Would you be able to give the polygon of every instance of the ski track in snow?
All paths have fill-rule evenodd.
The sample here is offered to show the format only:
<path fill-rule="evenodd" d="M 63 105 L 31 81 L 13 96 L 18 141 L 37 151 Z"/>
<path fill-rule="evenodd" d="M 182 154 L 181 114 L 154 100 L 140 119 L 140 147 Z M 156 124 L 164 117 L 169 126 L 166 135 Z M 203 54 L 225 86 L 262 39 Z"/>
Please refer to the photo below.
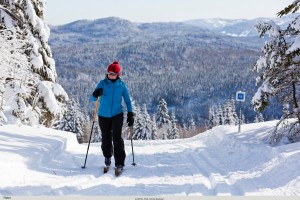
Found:
<path fill-rule="evenodd" d="M 234 127 L 218 127 L 189 139 L 160 141 L 133 141 L 136 166 L 132 166 L 132 158 L 130 141 L 125 141 L 125 148 L 127 156 L 125 170 L 120 177 L 115 177 L 113 166 L 107 174 L 103 174 L 104 159 L 101 152 L 100 143 L 91 144 L 85 170 L 80 168 L 84 163 L 87 144 L 78 144 L 74 134 L 43 128 L 21 127 L 10 125 L 0 127 L 0 170 L 6 172 L 1 175 L 0 186 L 0 195 L 4 196 L 23 195 L 68 195 L 133 196 L 143 195 L 209 196 L 280 195 L 299 195 L 300 177 L 298 167 L 300 163 L 300 150 L 299 143 L 275 147 L 268 146 L 264 141 L 265 134 L 272 127 L 266 123 L 257 128 L 252 128 L 248 125 L 243 126 L 244 133 L 237 133 Z M 115 162 L 112 158 L 112 167 Z"/>

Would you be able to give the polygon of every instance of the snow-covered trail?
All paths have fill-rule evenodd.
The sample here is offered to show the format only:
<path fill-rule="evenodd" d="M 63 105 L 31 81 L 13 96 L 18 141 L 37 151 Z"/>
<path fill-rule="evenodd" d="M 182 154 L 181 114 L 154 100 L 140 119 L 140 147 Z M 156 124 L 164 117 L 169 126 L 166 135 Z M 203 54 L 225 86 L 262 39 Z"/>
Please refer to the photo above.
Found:
<path fill-rule="evenodd" d="M 298 168 L 300 164 L 300 144 L 298 143 L 275 147 L 271 147 L 264 143 L 264 138 L 266 134 L 276 122 L 267 122 L 258 124 L 251 124 L 242 126 L 242 133 L 238 133 L 236 127 L 220 126 L 189 139 L 160 141 L 134 141 L 134 150 L 137 166 L 131 166 L 132 158 L 130 142 L 125 140 L 127 154 L 125 171 L 120 177 L 116 178 L 112 170 L 107 174 L 102 174 L 103 158 L 100 148 L 100 143 L 91 145 L 87 162 L 87 169 L 80 169 L 84 162 L 87 144 L 81 145 L 77 143 L 75 135 L 70 133 L 58 131 L 41 127 L 35 128 L 24 126 L 9 125 L 0 127 L 0 168 L 1 172 L 0 187 L 0 195 L 5 196 L 44 195 L 82 195 L 119 196 L 160 195 L 195 196 L 199 195 L 210 196 L 230 195 L 234 196 L 263 195 L 300 195 L 300 172 Z"/>

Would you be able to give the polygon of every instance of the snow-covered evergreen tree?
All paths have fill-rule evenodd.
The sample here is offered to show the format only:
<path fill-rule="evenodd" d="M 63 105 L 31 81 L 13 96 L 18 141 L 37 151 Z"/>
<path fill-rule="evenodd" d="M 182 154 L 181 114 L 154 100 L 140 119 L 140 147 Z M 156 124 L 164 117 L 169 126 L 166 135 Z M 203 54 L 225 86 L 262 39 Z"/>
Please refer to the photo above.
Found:
<path fill-rule="evenodd" d="M 218 120 L 218 124 L 216 125 L 223 125 L 225 120 L 224 117 L 223 108 L 221 104 L 218 104 L 218 106 L 216 110 L 216 116 Z"/>
<path fill-rule="evenodd" d="M 177 127 L 177 121 L 175 116 L 175 112 L 172 112 L 171 119 L 171 131 L 169 136 L 167 137 L 170 139 L 178 139 L 179 137 L 179 129 Z"/>
<path fill-rule="evenodd" d="M 11 106 L 11 113 L 21 120 L 24 123 L 30 124 L 33 123 L 39 123 L 47 126 L 51 126 L 55 118 L 59 118 L 62 113 L 62 107 L 68 96 L 61 86 L 57 83 L 56 76 L 55 65 L 51 51 L 48 45 L 48 40 L 50 31 L 48 27 L 44 22 L 44 13 L 45 1 L 41 0 L 28 0 L 24 1 L 6 0 L 0 2 L 0 40 L 1 44 L 0 51 L 0 69 L 1 71 L 0 80 L 10 80 L 10 82 L 6 82 L 5 88 L 10 91 L 5 92 L 8 96 L 4 94 L 5 102 L 5 106 Z M 28 112 L 27 118 L 37 118 L 29 122 L 25 116 Z M 16 87 L 12 89 L 9 85 L 16 84 Z M 19 91 L 22 87 L 22 92 Z"/>
<path fill-rule="evenodd" d="M 225 119 L 225 123 L 223 124 L 233 125 L 237 125 L 238 123 L 238 117 L 235 106 L 235 102 L 233 98 L 232 98 L 228 101 L 227 101 L 224 108 L 226 116 Z"/>
<path fill-rule="evenodd" d="M 188 126 L 189 131 L 195 131 L 196 129 L 196 127 L 195 122 L 193 117 L 192 116 L 189 120 L 189 128 Z"/>
<path fill-rule="evenodd" d="M 22 88 L 22 85 L 16 85 L 12 83 L 11 86 L 13 86 L 14 89 L 16 89 L 16 95 L 14 99 L 14 100 L 16 103 L 14 107 L 13 106 L 12 114 L 16 116 L 18 118 L 23 122 L 25 122 L 26 125 L 28 121 L 29 120 L 27 115 L 26 108 L 25 97 L 26 99 L 26 92 L 24 88 Z"/>
<path fill-rule="evenodd" d="M 26 56 L 24 47 L 26 43 L 22 38 L 21 30 L 17 27 L 6 28 L 4 23 L 0 23 L 0 69 L 1 73 L 0 76 L 1 88 L 2 104 L 6 106 L 10 106 L 11 113 L 18 118 L 22 122 L 28 124 L 36 124 L 38 118 L 39 109 L 36 113 L 33 108 L 34 107 L 27 102 L 32 102 L 32 99 L 29 99 L 31 90 L 27 87 L 30 83 L 32 76 L 27 74 L 30 69 L 28 64 L 28 60 Z"/>
<path fill-rule="evenodd" d="M 211 128 L 218 125 L 238 125 L 239 119 L 239 117 L 236 111 L 235 104 L 235 102 L 233 98 L 232 98 L 226 102 L 225 105 L 218 104 L 218 106 L 216 107 L 210 107 L 209 112 L 208 128 Z"/>
<path fill-rule="evenodd" d="M 8 28 L 2 23 L 0 23 L 0 49 L 1 55 L 0 53 L 1 73 L 0 78 L 3 79 L 8 77 L 9 78 L 15 77 L 22 74 L 19 74 L 20 71 L 22 73 L 30 70 L 30 67 L 28 63 L 28 58 L 25 53 L 25 48 L 27 43 L 25 39 L 23 37 L 22 32 L 18 27 L 14 27 Z"/>
<path fill-rule="evenodd" d="M 135 121 L 133 127 L 133 135 L 132 139 L 134 140 L 138 140 L 142 139 L 143 127 L 144 127 L 143 122 L 144 121 L 141 111 L 140 107 L 137 105 L 135 108 Z"/>
<path fill-rule="evenodd" d="M 264 122 L 264 120 L 263 116 L 261 112 L 257 112 L 256 116 L 255 117 L 254 123 Z"/>
<path fill-rule="evenodd" d="M 98 142 L 101 142 L 102 140 L 101 129 L 100 131 L 99 123 L 96 121 L 94 124 L 92 135 L 92 140 L 90 141 L 94 143 Z"/>
<path fill-rule="evenodd" d="M 300 67 L 299 69 L 300 47 L 299 41 L 300 37 L 300 19 L 298 14 L 295 18 L 287 27 L 281 28 L 272 21 L 260 23 L 256 26 L 259 33 L 263 36 L 268 33 L 270 38 L 265 44 L 262 51 L 263 55 L 258 60 L 254 68 L 254 69 L 259 75 L 256 80 L 257 84 L 260 84 L 257 91 L 252 100 L 255 109 L 261 111 L 270 103 L 270 98 L 276 96 L 283 105 L 287 104 L 291 105 L 291 109 L 289 113 L 289 116 L 283 115 L 281 120 L 275 128 L 269 138 L 270 143 L 275 144 L 280 141 L 285 134 L 291 142 L 300 141 L 300 133 L 299 128 L 300 120 L 299 95 L 298 96 L 299 89 Z M 297 0 L 278 13 L 279 16 L 287 15 L 292 12 L 296 12 L 299 8 L 300 4 L 300 0 Z M 283 131 L 278 132 L 278 126 L 290 116 L 294 116 L 297 119 L 296 123 L 291 124 L 287 129 L 287 133 L 281 132 Z"/>
<path fill-rule="evenodd" d="M 87 113 L 84 113 L 83 131 L 83 141 L 87 143 L 90 137 L 91 132 L 92 130 L 92 136 L 91 141 L 92 143 L 96 142 L 100 142 L 102 141 L 102 137 L 101 133 L 97 119 L 96 120 L 94 123 L 94 125 L 92 121 Z M 93 126 L 93 127 L 92 128 L 92 124 Z M 93 130 L 91 129 L 93 128 Z"/>
<path fill-rule="evenodd" d="M 157 140 L 158 139 L 157 126 L 155 120 L 155 116 L 153 116 L 153 118 L 151 122 L 151 128 L 152 132 L 151 137 L 152 140 Z"/>
<path fill-rule="evenodd" d="M 142 139 L 145 140 L 152 140 L 152 128 L 151 130 L 152 124 L 151 119 L 149 114 L 148 113 L 146 104 L 143 104 L 142 114 L 144 119 L 143 122 L 144 122 L 142 137 L 143 135 Z"/>
<path fill-rule="evenodd" d="M 245 116 L 242 112 L 242 110 L 239 110 L 238 113 L 238 117 L 237 124 L 241 123 L 239 124 L 243 125 L 241 124 L 246 124 L 246 120 Z"/>
<path fill-rule="evenodd" d="M 238 120 L 239 116 L 238 118 L 238 113 L 235 106 L 235 102 L 234 98 L 231 98 L 231 102 L 232 108 L 231 106 L 232 110 L 233 124 L 236 125 L 238 124 Z"/>
<path fill-rule="evenodd" d="M 244 114 L 242 112 L 241 114 L 241 124 L 246 124 L 246 119 Z"/>
<path fill-rule="evenodd" d="M 138 105 L 135 110 L 135 112 L 136 114 L 134 126 L 134 130 L 133 139 L 138 140 L 153 140 L 157 139 L 157 130 L 155 122 L 151 120 L 150 116 L 148 113 L 146 104 L 143 104 L 143 107 L 141 111 Z"/>
<path fill-rule="evenodd" d="M 214 107 L 210 107 L 209 109 L 208 120 L 208 128 L 212 128 L 212 127 L 216 126 L 216 120 L 215 109 Z"/>
<path fill-rule="evenodd" d="M 84 124 L 85 120 L 84 116 L 80 108 L 78 101 L 77 101 L 73 98 L 72 98 L 66 102 L 66 110 L 61 120 L 60 120 L 55 123 L 53 128 L 60 130 L 72 132 L 76 134 L 78 138 L 79 137 L 83 137 Z"/>
<path fill-rule="evenodd" d="M 162 128 L 165 124 L 169 124 L 170 118 L 170 117 L 168 113 L 168 109 L 166 101 L 163 99 L 162 98 L 159 102 L 158 108 L 157 110 L 156 123 L 158 127 L 158 128 Z"/>
<path fill-rule="evenodd" d="M 156 123 L 158 128 L 159 136 L 160 134 L 162 139 L 167 139 L 168 137 L 168 133 L 170 130 L 171 123 L 170 121 L 170 117 L 168 113 L 168 109 L 166 101 L 163 99 L 161 99 L 158 106 L 156 116 Z"/>
<path fill-rule="evenodd" d="M 186 123 L 183 123 L 182 130 L 182 138 L 187 138 L 188 136 L 188 129 Z"/>

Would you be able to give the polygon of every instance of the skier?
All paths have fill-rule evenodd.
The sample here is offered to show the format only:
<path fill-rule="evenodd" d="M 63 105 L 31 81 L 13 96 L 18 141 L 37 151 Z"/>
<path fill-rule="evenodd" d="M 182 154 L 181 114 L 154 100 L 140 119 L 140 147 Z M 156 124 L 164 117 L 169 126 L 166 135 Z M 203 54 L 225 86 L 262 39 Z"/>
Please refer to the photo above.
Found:
<path fill-rule="evenodd" d="M 105 161 L 104 173 L 107 172 L 111 163 L 112 152 L 113 152 L 115 161 L 115 167 L 116 173 L 120 173 L 125 165 L 125 158 L 126 156 L 124 146 L 124 142 L 121 136 L 122 131 L 123 119 L 123 109 L 121 104 L 123 96 L 127 109 L 127 123 L 129 127 L 132 127 L 134 122 L 134 114 L 132 110 L 132 106 L 128 90 L 125 84 L 120 77 L 121 68 L 117 60 L 112 63 L 108 66 L 106 76 L 104 79 L 99 82 L 96 88 L 91 96 L 91 101 L 96 101 L 99 96 L 101 96 L 98 110 L 98 114 L 99 126 L 101 130 L 102 136 L 102 143 L 101 147 Z"/>

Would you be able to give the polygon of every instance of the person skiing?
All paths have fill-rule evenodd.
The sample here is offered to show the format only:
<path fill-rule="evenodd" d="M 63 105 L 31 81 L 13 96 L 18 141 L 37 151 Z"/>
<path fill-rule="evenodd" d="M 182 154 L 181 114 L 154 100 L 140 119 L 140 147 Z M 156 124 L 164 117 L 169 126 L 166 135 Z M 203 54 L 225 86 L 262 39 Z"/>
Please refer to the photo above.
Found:
<path fill-rule="evenodd" d="M 123 115 L 123 108 L 121 103 L 123 98 L 127 108 L 127 123 L 129 127 L 132 127 L 134 122 L 134 114 L 132 109 L 132 105 L 128 90 L 126 85 L 120 77 L 121 68 L 118 62 L 119 61 L 115 61 L 109 65 L 107 69 L 106 77 L 98 83 L 98 84 L 91 96 L 91 100 L 95 101 L 101 96 L 99 105 L 98 110 L 98 116 L 99 126 L 101 131 L 102 137 L 102 143 L 101 147 L 103 155 L 105 158 L 105 163 L 107 170 L 104 169 L 105 174 L 111 164 L 111 158 L 113 153 L 115 161 L 115 170 L 122 171 L 125 164 L 125 159 L 126 155 L 124 147 L 124 141 L 121 135 L 124 116 Z"/>

